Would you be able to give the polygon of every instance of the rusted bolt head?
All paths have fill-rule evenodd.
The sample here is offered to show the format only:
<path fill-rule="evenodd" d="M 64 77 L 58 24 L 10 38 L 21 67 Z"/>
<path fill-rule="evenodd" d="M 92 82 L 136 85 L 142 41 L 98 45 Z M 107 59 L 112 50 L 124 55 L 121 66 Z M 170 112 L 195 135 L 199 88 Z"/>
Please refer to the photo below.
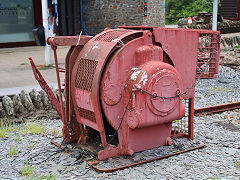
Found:
<path fill-rule="evenodd" d="M 152 97 L 154 100 L 157 96 L 157 93 L 153 93 Z"/>
<path fill-rule="evenodd" d="M 176 95 L 179 95 L 180 93 L 180 89 L 177 89 L 176 91 Z"/>

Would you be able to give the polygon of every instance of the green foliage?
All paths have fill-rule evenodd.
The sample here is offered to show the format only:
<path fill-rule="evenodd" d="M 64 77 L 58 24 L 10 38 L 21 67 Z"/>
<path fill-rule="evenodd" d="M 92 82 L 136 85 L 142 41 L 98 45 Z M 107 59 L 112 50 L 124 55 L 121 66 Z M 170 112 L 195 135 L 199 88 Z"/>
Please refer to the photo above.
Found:
<path fill-rule="evenodd" d="M 9 135 L 10 134 L 3 129 L 0 129 L 0 138 L 7 138 Z"/>
<path fill-rule="evenodd" d="M 40 134 L 45 132 L 44 126 L 41 125 L 35 122 L 28 122 L 28 124 L 27 122 L 21 132 L 23 135 L 30 134 Z"/>
<path fill-rule="evenodd" d="M 21 172 L 22 176 L 26 176 L 27 177 L 31 175 L 34 171 L 34 168 L 28 164 L 28 163 L 27 161 L 23 167 L 22 166 Z"/>
<path fill-rule="evenodd" d="M 14 138 L 15 141 L 21 141 L 20 135 L 18 133 Z"/>
<path fill-rule="evenodd" d="M 16 126 L 15 122 L 11 123 L 12 122 L 6 122 L 8 123 L 3 122 L 3 121 L 1 118 L 0 125 L 0 138 L 4 138 L 8 137 L 10 132 L 12 132 L 16 130 Z"/>
<path fill-rule="evenodd" d="M 30 140 L 26 146 L 24 146 L 28 149 L 33 149 L 35 147 L 36 143 L 35 141 Z"/>
<path fill-rule="evenodd" d="M 11 156 L 18 154 L 19 151 L 18 151 L 17 147 L 13 146 L 15 145 L 10 145 L 8 154 Z"/>
<path fill-rule="evenodd" d="M 56 178 L 56 176 L 51 174 L 47 175 L 49 176 L 42 176 L 35 178 L 37 177 L 33 177 L 29 179 L 31 180 L 55 180 Z"/>
<path fill-rule="evenodd" d="M 234 164 L 236 168 L 240 169 L 240 161 L 235 161 Z"/>
<path fill-rule="evenodd" d="M 182 16 L 186 17 L 191 16 L 198 15 L 199 12 L 207 12 L 212 13 L 213 9 L 213 0 L 167 0 L 166 3 L 166 24 L 170 23 L 169 22 L 168 18 L 171 17 L 182 17 Z M 218 8 L 218 12 L 221 12 L 221 5 L 220 0 L 218 0 L 219 2 Z M 177 18 L 173 20 L 172 23 L 177 23 L 178 19 Z"/>
<path fill-rule="evenodd" d="M 45 132 L 45 127 L 35 122 L 30 122 L 26 123 L 23 127 L 23 123 L 19 124 L 21 125 L 16 125 L 15 122 L 11 123 L 11 122 L 4 123 L 2 119 L 0 122 L 0 138 L 6 138 L 8 137 L 10 132 L 17 132 L 24 135 L 29 134 L 41 134 Z M 17 136 L 13 139 L 16 141 L 20 141 L 21 139 L 19 135 L 15 135 Z"/>
<path fill-rule="evenodd" d="M 233 89 L 228 88 L 224 88 L 218 87 L 220 88 L 212 88 L 208 89 L 211 91 L 218 92 L 231 92 L 235 90 Z"/>

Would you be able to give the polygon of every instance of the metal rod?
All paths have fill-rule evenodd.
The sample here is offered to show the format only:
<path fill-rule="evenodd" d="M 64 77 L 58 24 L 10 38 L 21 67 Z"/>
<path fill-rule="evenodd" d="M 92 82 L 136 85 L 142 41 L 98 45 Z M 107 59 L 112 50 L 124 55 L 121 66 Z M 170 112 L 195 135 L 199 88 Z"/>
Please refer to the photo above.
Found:
<path fill-rule="evenodd" d="M 61 144 L 54 142 L 53 140 L 57 138 L 64 138 L 62 137 L 55 137 L 51 139 L 50 140 L 51 144 L 56 145 L 54 146 L 58 147 L 69 154 L 71 154 L 73 153 L 67 150 L 65 149 L 67 148 L 63 148 L 61 145 Z"/>
<path fill-rule="evenodd" d="M 217 28 L 217 21 L 218 7 L 218 0 L 214 0 L 213 3 L 213 16 L 212 20 L 213 18 L 212 26 L 212 30 L 215 30 L 216 32 Z"/>
<path fill-rule="evenodd" d="M 161 156 L 149 159 L 126 165 L 115 168 L 106 169 L 102 169 L 96 166 L 92 166 L 94 169 L 100 172 L 113 172 L 115 171 L 124 169 L 135 166 L 147 163 L 154 161 L 159 160 L 170 157 L 176 155 L 177 155 L 191 151 L 205 147 L 205 144 L 203 144 L 203 145 L 187 149 L 187 150 L 180 151 L 173 153 L 163 156 Z M 96 164 L 97 164 L 97 162 L 93 163 Z"/>
<path fill-rule="evenodd" d="M 193 131 L 194 125 L 194 98 L 190 98 L 189 101 L 189 108 L 188 123 L 188 131 L 189 137 L 192 141 L 194 137 Z"/>
<path fill-rule="evenodd" d="M 236 102 L 234 103 L 222 104 L 218 105 L 205 107 L 196 109 L 194 110 L 194 114 L 197 115 L 201 114 L 202 113 L 209 114 L 213 113 L 226 111 L 240 108 L 240 102 Z"/>
<path fill-rule="evenodd" d="M 56 51 L 57 47 L 52 47 L 54 52 L 54 56 L 56 68 L 56 72 L 57 78 L 58 88 L 60 103 L 61 108 L 62 116 L 61 118 L 63 122 L 65 122 L 66 125 L 68 123 L 65 121 L 65 117 L 64 113 L 65 115 L 63 104 L 62 98 L 61 87 L 60 78 L 59 69 L 57 57 L 57 53 Z"/>

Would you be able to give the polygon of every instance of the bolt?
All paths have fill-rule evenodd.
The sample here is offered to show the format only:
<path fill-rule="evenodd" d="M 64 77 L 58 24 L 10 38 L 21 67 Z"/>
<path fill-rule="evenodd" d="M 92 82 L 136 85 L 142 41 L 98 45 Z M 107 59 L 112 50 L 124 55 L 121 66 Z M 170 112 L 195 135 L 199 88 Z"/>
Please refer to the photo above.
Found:
<path fill-rule="evenodd" d="M 169 137 L 167 138 L 166 139 L 166 145 L 170 146 L 173 145 L 173 142 L 171 138 Z"/>

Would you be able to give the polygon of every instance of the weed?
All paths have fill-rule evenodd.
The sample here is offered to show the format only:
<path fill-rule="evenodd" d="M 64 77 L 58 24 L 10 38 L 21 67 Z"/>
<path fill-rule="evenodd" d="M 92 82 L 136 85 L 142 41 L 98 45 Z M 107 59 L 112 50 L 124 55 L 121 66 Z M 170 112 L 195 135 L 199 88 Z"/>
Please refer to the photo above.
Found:
<path fill-rule="evenodd" d="M 234 89 L 226 88 L 211 88 L 208 90 L 216 92 L 230 92 L 234 91 Z"/>
<path fill-rule="evenodd" d="M 27 161 L 23 167 L 22 166 L 21 173 L 22 175 L 27 177 L 31 175 L 34 171 L 34 168 L 28 164 L 28 163 Z"/>
<path fill-rule="evenodd" d="M 21 132 L 23 135 L 30 134 L 40 134 L 45 132 L 45 130 L 43 126 L 37 123 L 33 122 L 29 122 L 28 124 L 27 122 Z"/>
<path fill-rule="evenodd" d="M 8 131 L 7 133 L 6 130 L 2 129 L 1 129 L 0 130 L 0 138 L 7 138 L 9 135 Z"/>
<path fill-rule="evenodd" d="M 21 141 L 20 135 L 18 134 L 17 134 L 14 139 L 16 141 Z"/>
<path fill-rule="evenodd" d="M 230 74 L 234 73 L 233 72 L 232 70 L 228 69 L 225 71 Z"/>
<path fill-rule="evenodd" d="M 35 178 L 37 177 L 33 177 L 29 179 L 31 180 L 55 180 L 56 179 L 56 175 L 49 174 L 48 176 L 42 176 Z"/>
<path fill-rule="evenodd" d="M 11 124 L 10 122 L 4 123 L 2 119 L 1 118 L 0 125 L 0 138 L 5 138 L 9 136 L 9 133 L 14 131 L 14 129 L 15 123 Z"/>
<path fill-rule="evenodd" d="M 207 98 L 211 96 L 211 93 L 209 92 L 203 96 L 206 98 Z"/>
<path fill-rule="evenodd" d="M 175 123 L 180 122 L 181 122 L 181 120 L 175 120 L 172 122 L 177 122 Z"/>
<path fill-rule="evenodd" d="M 35 142 L 34 141 L 30 141 L 29 144 L 26 145 L 26 148 L 31 149 L 33 149 L 35 145 Z"/>
<path fill-rule="evenodd" d="M 60 136 L 61 131 L 60 131 L 57 129 L 50 129 L 50 132 L 51 136 Z"/>
<path fill-rule="evenodd" d="M 240 169 L 240 161 L 235 161 L 234 163 L 236 168 Z"/>
<path fill-rule="evenodd" d="M 206 178 L 206 180 L 218 180 L 218 178 L 214 177 L 210 177 Z"/>
<path fill-rule="evenodd" d="M 17 147 L 13 146 L 15 145 L 10 145 L 8 154 L 11 156 L 18 154 L 19 151 L 18 151 Z"/>
<path fill-rule="evenodd" d="M 59 136 L 63 136 L 63 134 L 62 130 L 60 130 L 59 135 Z"/>

